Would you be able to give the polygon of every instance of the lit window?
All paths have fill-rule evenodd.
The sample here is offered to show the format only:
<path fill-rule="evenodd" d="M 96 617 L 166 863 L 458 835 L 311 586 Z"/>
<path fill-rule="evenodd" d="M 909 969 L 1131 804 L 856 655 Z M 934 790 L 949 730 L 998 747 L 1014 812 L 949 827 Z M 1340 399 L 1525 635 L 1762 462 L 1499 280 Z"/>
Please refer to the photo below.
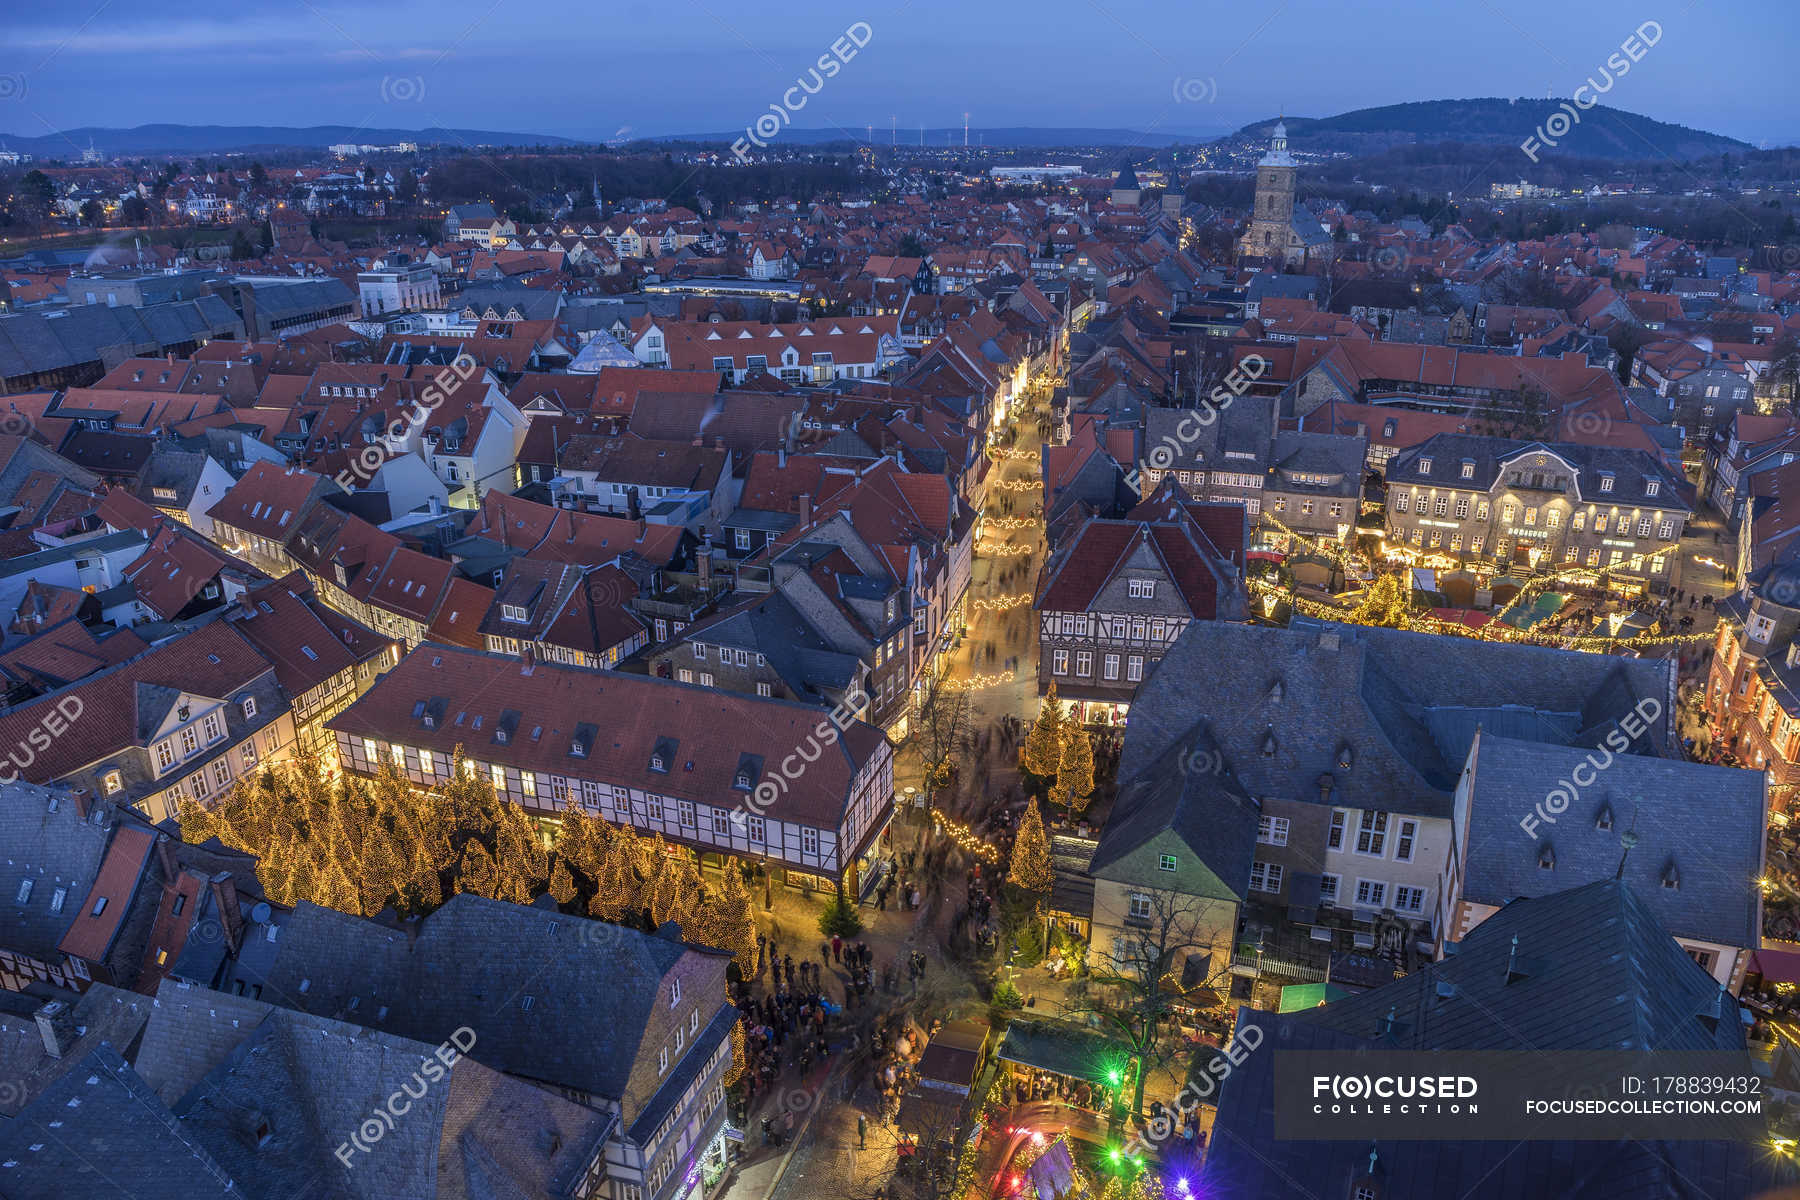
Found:
<path fill-rule="evenodd" d="M 1159 869 L 1166 871 L 1174 871 L 1177 866 L 1177 860 L 1175 855 L 1164 854 L 1160 856 L 1159 863 Z"/>

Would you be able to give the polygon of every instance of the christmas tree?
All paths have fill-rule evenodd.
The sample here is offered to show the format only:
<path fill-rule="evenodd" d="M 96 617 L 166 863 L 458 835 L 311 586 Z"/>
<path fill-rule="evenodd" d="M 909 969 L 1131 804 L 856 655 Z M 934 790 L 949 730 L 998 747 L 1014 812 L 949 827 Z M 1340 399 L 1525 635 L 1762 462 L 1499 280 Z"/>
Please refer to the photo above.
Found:
<path fill-rule="evenodd" d="M 1040 712 L 1026 738 L 1023 754 L 1023 766 L 1034 775 L 1047 779 L 1055 776 L 1061 764 L 1064 720 L 1057 697 L 1056 687 L 1053 681 L 1040 707 Z"/>
<path fill-rule="evenodd" d="M 1060 763 L 1057 772 L 1056 789 L 1071 812 L 1082 812 L 1087 806 L 1095 787 L 1093 750 L 1090 736 L 1080 724 L 1071 721 L 1065 730 Z"/>
<path fill-rule="evenodd" d="M 1048 841 L 1037 803 L 1034 799 L 1029 804 L 1020 825 L 1013 847 L 1009 868 L 1010 878 L 1019 887 L 1032 893 L 1049 893 L 1053 880 Z"/>
<path fill-rule="evenodd" d="M 1398 574 L 1384 574 L 1377 579 L 1354 610 L 1345 618 L 1349 623 L 1390 628 L 1404 629 L 1410 627 L 1408 587 Z"/>

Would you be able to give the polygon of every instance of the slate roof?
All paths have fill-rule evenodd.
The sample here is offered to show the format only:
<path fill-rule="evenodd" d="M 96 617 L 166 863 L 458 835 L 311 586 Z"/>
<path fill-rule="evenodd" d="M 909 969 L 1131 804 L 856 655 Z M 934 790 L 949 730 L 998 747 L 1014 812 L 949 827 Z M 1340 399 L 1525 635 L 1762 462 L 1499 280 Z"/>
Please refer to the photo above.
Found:
<path fill-rule="evenodd" d="M 264 980 L 264 994 L 289 1007 L 436 1045 L 465 1025 L 476 1034 L 475 1059 L 495 1070 L 616 1101 L 626 1100 L 648 1021 L 662 993 L 661 982 L 685 956 L 722 954 L 612 924 L 486 899 L 465 892 L 406 932 L 304 902 L 296 907 L 277 944 L 277 955 Z M 722 989 L 708 1020 L 728 1006 Z M 639 1115 L 631 1104 L 624 1119 Z"/>
<path fill-rule="evenodd" d="M 1497 906 L 1614 876 L 1624 859 L 1623 876 L 1670 934 L 1751 949 L 1760 945 L 1760 896 L 1753 882 L 1762 872 L 1767 783 L 1762 772 L 1638 755 L 1626 755 L 1505 738 L 1484 731 L 1475 736 L 1463 900 Z M 1567 812 L 1550 824 L 1539 820 L 1533 836 L 1519 825 L 1559 784 L 1577 793 Z M 1590 787 L 1567 786 L 1576 766 L 1600 767 Z M 1620 838 L 1628 829 L 1639 840 L 1626 856 Z M 1663 886 L 1671 865 L 1678 887 Z M 1553 866 L 1539 865 L 1547 846 Z M 1604 812 L 1611 828 L 1597 827 Z"/>
<path fill-rule="evenodd" d="M 1191 742 L 1170 743 L 1161 757 L 1122 787 L 1087 870 L 1096 877 L 1175 890 L 1181 894 L 1244 900 L 1254 855 L 1259 807 L 1237 780 L 1210 768 L 1219 761 L 1218 749 L 1202 735 Z M 1172 833 L 1192 850 L 1193 862 L 1180 861 L 1174 874 L 1157 869 L 1121 870 L 1115 864 L 1164 832 Z"/>
<path fill-rule="evenodd" d="M 107 826 L 84 818 L 66 789 L 42 787 L 19 780 L 0 787 L 0 878 L 0 946 L 47 961 L 60 961 L 56 948 L 81 911 L 79 904 L 90 882 L 98 876 L 109 839 Z M 34 881 L 27 903 L 19 904 L 16 898 L 25 879 Z M 67 889 L 60 912 L 51 912 L 54 893 L 60 886 Z"/>
<path fill-rule="evenodd" d="M 1136 692 L 1119 775 L 1127 782 L 1160 760 L 1172 742 L 1213 738 L 1226 771 L 1249 794 L 1320 803 L 1323 790 L 1334 805 L 1449 818 L 1454 784 L 1468 746 L 1442 734 L 1478 724 L 1489 713 L 1525 708 L 1557 719 L 1537 722 L 1545 737 L 1573 742 L 1585 731 L 1604 730 L 1644 698 L 1653 697 L 1664 707 L 1645 748 L 1673 756 L 1673 672 L 1668 661 L 1601 656 L 1509 643 L 1491 643 L 1368 627 L 1307 623 L 1284 628 L 1193 621 Z"/>
<path fill-rule="evenodd" d="M 459 1057 L 436 1078 L 421 1065 L 438 1057 L 439 1039 L 428 1042 L 178 985 L 163 986 L 145 1043 L 156 1037 L 161 1053 L 139 1059 L 147 1083 L 167 1085 L 155 1072 L 169 1065 L 203 1071 L 197 1083 L 172 1105 L 183 1132 L 211 1152 L 251 1196 L 418 1197 L 495 1200 L 568 1194 L 616 1119 L 489 1068 L 476 1055 Z M 407 1107 L 366 1153 L 354 1154 L 345 1165 L 335 1151 L 394 1094 L 404 1090 Z"/>
<path fill-rule="evenodd" d="M 32 312 L 0 317 L 0 378 L 10 378 L 101 362 L 103 348 L 118 348 L 155 355 L 192 342 L 218 337 L 241 337 L 241 320 L 220 297 L 208 295 L 198 299 L 137 307 L 81 305 L 46 313 Z"/>
<path fill-rule="evenodd" d="M 1616 1200 L 1749 1196 L 1776 1181 L 1766 1146 L 1716 1142 L 1286 1141 L 1274 1138 L 1274 1061 L 1279 1051 L 1384 1047 L 1415 1050 L 1743 1050 L 1745 1043 L 1735 1004 L 1663 929 L 1648 905 L 1626 884 L 1608 880 L 1509 906 L 1469 933 L 1452 956 L 1385 986 L 1290 1015 L 1240 1009 L 1239 1030 L 1256 1025 L 1269 1049 L 1251 1053 L 1223 1082 L 1201 1190 L 1242 1200 L 1285 1200 L 1296 1195 L 1337 1196 L 1374 1161 L 1384 1196 L 1459 1196 L 1468 1200 L 1603 1195 Z"/>
<path fill-rule="evenodd" d="M 12 1121 L 0 1121 L 0 1192 L 10 1200 L 69 1200 L 70 1196 L 105 1200 L 242 1200 L 248 1194 L 175 1118 L 113 1047 L 101 1045 L 68 1065 L 69 1069 Z"/>

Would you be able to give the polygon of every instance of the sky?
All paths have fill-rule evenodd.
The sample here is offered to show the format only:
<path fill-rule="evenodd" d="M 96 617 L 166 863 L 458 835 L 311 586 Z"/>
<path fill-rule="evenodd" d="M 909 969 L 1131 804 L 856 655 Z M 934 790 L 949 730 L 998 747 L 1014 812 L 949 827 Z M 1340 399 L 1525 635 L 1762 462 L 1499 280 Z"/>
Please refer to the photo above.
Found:
<path fill-rule="evenodd" d="M 791 120 L 799 127 L 853 130 L 957 126 L 967 111 L 974 126 L 1106 127 L 1212 136 L 1279 113 L 1317 117 L 1385 103 L 1481 96 L 1566 97 L 1649 21 L 1654 43 L 1610 89 L 1609 105 L 1770 146 L 1800 142 L 1800 88 L 1790 67 L 1800 49 L 1800 17 L 1790 0 L 1729 0 L 1723 5 L 1602 0 L 1265 0 L 1225 4 L 1138 0 L 989 0 L 751 4 L 698 0 L 429 0 L 248 0 L 211 9 L 182 0 L 63 0 L 6 13 L 0 41 L 0 131 L 32 137 L 83 126 L 126 127 L 150 123 L 447 127 L 608 139 L 745 129 L 838 44 L 846 53 Z"/>

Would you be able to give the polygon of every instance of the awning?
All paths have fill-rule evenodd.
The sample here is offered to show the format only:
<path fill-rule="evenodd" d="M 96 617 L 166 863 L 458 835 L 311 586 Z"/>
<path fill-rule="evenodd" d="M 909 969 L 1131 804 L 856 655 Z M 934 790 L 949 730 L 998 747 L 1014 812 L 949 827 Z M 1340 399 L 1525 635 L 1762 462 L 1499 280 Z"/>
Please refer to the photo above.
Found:
<path fill-rule="evenodd" d="M 1285 986 L 1280 990 L 1279 1013 L 1286 1013 L 1307 1010 L 1344 998 L 1352 994 L 1348 989 L 1329 983 L 1305 983 Z"/>
<path fill-rule="evenodd" d="M 1015 1022 L 1009 1027 L 996 1055 L 1003 1060 L 1061 1076 L 1100 1082 L 1109 1070 L 1119 1068 L 1129 1057 L 1128 1047 L 1096 1033 L 1068 1026 Z"/>
<path fill-rule="evenodd" d="M 1766 983 L 1800 983 L 1800 952 L 1764 948 L 1753 952 L 1748 965 L 1748 973 L 1760 975 Z"/>

